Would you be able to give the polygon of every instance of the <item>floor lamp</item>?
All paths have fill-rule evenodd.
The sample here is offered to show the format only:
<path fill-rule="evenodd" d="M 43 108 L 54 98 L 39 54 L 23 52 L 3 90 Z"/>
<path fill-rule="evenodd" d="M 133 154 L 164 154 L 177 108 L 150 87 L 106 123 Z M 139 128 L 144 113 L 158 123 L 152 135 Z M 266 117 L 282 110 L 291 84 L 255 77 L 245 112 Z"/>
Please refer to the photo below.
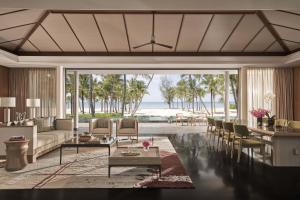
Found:
<path fill-rule="evenodd" d="M 39 108 L 40 106 L 40 99 L 26 99 L 26 108 L 27 106 L 30 110 L 29 115 L 29 119 L 33 119 L 36 118 L 36 108 Z"/>
<path fill-rule="evenodd" d="M 10 122 L 10 108 L 12 107 L 16 107 L 16 98 L 14 97 L 0 97 L 0 107 L 4 107 L 4 123 L 6 123 Z"/>

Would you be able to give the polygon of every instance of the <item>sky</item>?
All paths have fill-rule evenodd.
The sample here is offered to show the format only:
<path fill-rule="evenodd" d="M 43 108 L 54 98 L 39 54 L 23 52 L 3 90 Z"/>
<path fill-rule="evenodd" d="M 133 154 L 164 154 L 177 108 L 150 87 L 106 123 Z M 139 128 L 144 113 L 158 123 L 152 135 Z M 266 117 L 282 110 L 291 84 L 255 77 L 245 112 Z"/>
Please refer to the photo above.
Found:
<path fill-rule="evenodd" d="M 160 74 L 155 74 L 153 79 L 149 87 L 149 94 L 146 94 L 143 99 L 143 102 L 163 102 L 164 100 L 160 91 L 160 81 L 162 77 L 167 76 L 168 79 L 172 81 L 174 86 L 176 85 L 176 84 L 180 79 L 180 75 L 170 74 L 172 75 Z M 210 96 L 209 94 L 204 97 L 203 101 L 208 102 L 210 102 Z M 229 101 L 234 101 L 232 95 L 230 95 Z"/>
<path fill-rule="evenodd" d="M 176 85 L 176 84 L 180 79 L 180 74 L 169 74 L 171 75 L 163 74 L 155 74 L 152 81 L 149 86 L 148 90 L 149 94 L 146 94 L 143 99 L 143 102 L 164 102 L 164 100 L 160 91 L 160 86 L 161 78 L 165 76 L 167 76 L 168 79 L 172 81 L 174 86 Z M 210 102 L 210 94 L 207 94 L 203 99 L 203 101 L 208 102 Z M 234 101 L 233 97 L 231 94 L 229 100 L 230 102 Z M 127 75 L 127 80 L 129 80 L 130 79 L 132 75 Z"/>

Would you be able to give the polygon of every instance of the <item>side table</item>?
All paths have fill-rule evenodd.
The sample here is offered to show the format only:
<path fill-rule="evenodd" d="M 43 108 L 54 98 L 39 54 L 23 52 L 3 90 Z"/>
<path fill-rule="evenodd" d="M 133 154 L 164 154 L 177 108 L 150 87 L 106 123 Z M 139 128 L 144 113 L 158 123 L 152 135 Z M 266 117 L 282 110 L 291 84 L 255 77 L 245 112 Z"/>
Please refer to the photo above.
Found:
<path fill-rule="evenodd" d="M 28 163 L 27 158 L 27 153 L 29 140 L 24 140 L 22 141 L 8 141 L 4 142 L 6 145 L 6 162 L 5 169 L 8 171 L 15 171 L 23 169 Z"/>

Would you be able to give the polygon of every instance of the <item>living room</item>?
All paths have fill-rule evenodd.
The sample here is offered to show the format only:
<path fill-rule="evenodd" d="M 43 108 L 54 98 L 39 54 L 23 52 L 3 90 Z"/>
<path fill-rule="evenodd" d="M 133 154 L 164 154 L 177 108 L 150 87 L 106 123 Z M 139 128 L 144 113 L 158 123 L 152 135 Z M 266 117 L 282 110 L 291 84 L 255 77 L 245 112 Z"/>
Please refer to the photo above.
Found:
<path fill-rule="evenodd" d="M 183 4 L 178 0 L 168 0 L 148 2 L 144 0 L 134 1 L 75 1 L 71 4 L 67 1 L 42 1 L 30 0 L 26 3 L 21 1 L 12 2 L 6 1 L 0 3 L 0 199 L 95 199 L 101 197 L 108 199 L 184 199 L 274 199 L 279 198 L 298 199 L 300 156 L 300 101 L 299 89 L 300 59 L 299 14 L 300 6 L 298 1 L 262 1 L 250 0 L 245 3 L 232 0 L 225 5 L 216 0 L 187 1 Z"/>

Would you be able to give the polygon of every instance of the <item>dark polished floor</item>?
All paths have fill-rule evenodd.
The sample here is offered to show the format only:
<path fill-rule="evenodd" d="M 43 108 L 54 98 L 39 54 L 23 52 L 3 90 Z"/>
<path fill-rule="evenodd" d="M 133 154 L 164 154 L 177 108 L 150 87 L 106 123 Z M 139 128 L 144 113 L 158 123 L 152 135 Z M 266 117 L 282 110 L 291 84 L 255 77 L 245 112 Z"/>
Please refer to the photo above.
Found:
<path fill-rule="evenodd" d="M 164 199 L 169 200 L 180 199 L 184 200 L 217 199 L 240 199 L 244 200 L 253 199 L 257 200 L 264 199 L 282 199 L 286 200 L 293 199 L 300 199 L 300 168 L 276 168 L 265 165 L 259 162 L 248 159 L 247 155 L 243 154 L 240 165 L 226 156 L 225 151 L 217 151 L 207 144 L 207 138 L 205 133 L 200 134 L 168 135 L 171 141 L 179 155 L 188 173 L 192 179 L 196 189 L 100 189 L 60 189 L 38 190 L 0 190 L 0 200 L 27 199 L 51 200 L 60 199 L 80 200 L 97 199 L 114 199 L 147 200 Z"/>

